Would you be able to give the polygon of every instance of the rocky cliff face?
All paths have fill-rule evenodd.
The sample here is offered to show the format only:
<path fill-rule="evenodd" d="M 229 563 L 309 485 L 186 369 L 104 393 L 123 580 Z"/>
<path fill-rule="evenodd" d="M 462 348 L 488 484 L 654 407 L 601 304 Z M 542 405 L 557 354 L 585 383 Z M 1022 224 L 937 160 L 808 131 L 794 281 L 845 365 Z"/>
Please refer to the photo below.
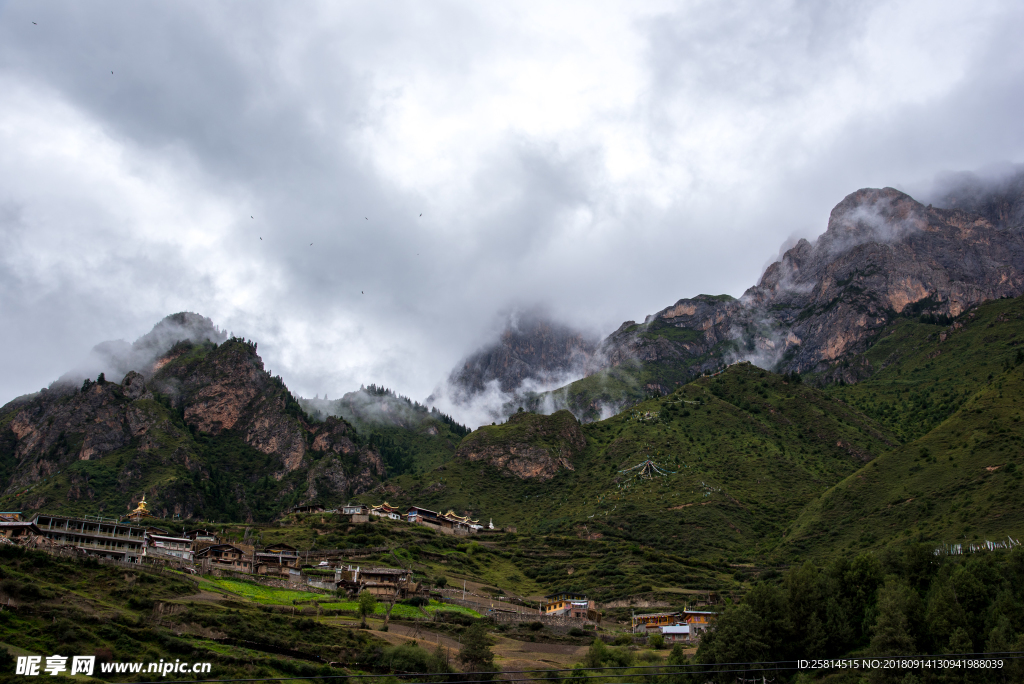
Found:
<path fill-rule="evenodd" d="M 732 361 L 747 360 L 781 371 L 811 371 L 855 382 L 858 370 L 841 366 L 845 356 L 864 350 L 880 329 L 900 315 L 954 316 L 987 300 L 1024 294 L 1024 196 L 1018 183 L 1001 195 L 949 200 L 952 208 L 925 206 L 895 189 L 863 189 L 848 196 L 832 210 L 826 232 L 813 244 L 803 239 L 766 270 L 759 282 L 740 298 L 700 296 L 681 300 L 648 318 L 643 324 L 626 323 L 602 343 L 601 352 L 613 366 L 632 360 L 683 365 L 692 376 Z"/>
<path fill-rule="evenodd" d="M 546 417 L 524 411 L 514 414 L 502 426 L 485 426 L 467 436 L 456 451 L 456 457 L 472 461 L 484 461 L 505 473 L 524 479 L 550 480 L 561 470 L 574 470 L 573 459 L 586 448 L 586 438 L 576 418 L 568 411 L 563 410 Z"/>
<path fill-rule="evenodd" d="M 186 517 L 197 513 L 232 512 L 242 519 L 262 518 L 288 505 L 308 501 L 337 502 L 374 486 L 386 474 L 380 455 L 359 442 L 350 424 L 332 417 L 322 423 L 309 420 L 280 379 L 268 375 L 253 344 L 236 338 L 216 343 L 205 336 L 171 339 L 183 327 L 170 316 L 139 342 L 113 355 L 116 361 L 141 361 L 147 364 L 127 373 L 120 383 L 86 380 L 80 387 L 61 380 L 38 394 L 20 398 L 0 409 L 0 462 L 3 467 L 2 497 L 16 501 L 19 508 L 54 510 L 90 500 L 95 512 L 117 513 L 135 504 L 144 492 L 154 511 Z"/>

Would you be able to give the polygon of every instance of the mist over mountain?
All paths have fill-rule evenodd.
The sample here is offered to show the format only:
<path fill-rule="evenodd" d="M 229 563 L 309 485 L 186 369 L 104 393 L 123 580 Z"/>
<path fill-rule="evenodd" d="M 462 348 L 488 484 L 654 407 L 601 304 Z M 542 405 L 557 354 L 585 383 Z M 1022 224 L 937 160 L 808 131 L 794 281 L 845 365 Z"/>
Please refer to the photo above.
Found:
<path fill-rule="evenodd" d="M 426 400 L 428 404 L 450 405 L 453 411 L 465 415 L 470 424 L 482 424 L 503 419 L 515 410 L 524 394 L 540 392 L 560 387 L 602 366 L 595 356 L 598 346 L 596 337 L 537 313 L 518 313 L 512 315 L 497 340 L 473 353 L 451 372 L 445 383 Z"/>
<path fill-rule="evenodd" d="M 100 373 L 107 375 L 113 380 L 121 378 L 131 370 L 147 375 L 151 374 L 156 363 L 177 343 L 186 341 L 196 345 L 205 342 L 220 344 L 228 339 L 228 332 L 222 330 L 207 317 L 191 312 L 179 312 L 166 317 L 155 325 L 152 330 L 130 344 L 123 340 L 107 340 L 96 345 L 85 359 L 78 363 L 75 368 L 61 376 L 58 383 L 80 384 L 85 378 L 94 378 Z"/>
<path fill-rule="evenodd" d="M 812 373 L 821 381 L 855 382 L 866 370 L 849 366 L 848 357 L 863 352 L 885 326 L 900 316 L 953 317 L 987 300 L 1019 296 L 1024 290 L 1024 171 L 1018 170 L 993 180 L 966 173 L 943 179 L 940 204 L 926 205 L 893 188 L 859 190 L 845 197 L 831 212 L 826 230 L 813 243 L 802 238 L 766 269 L 758 282 L 737 299 L 727 295 L 702 295 L 682 299 L 637 323 L 629 320 L 601 342 L 587 358 L 585 377 L 557 390 L 531 394 L 524 385 L 508 391 L 529 394 L 528 407 L 544 412 L 568 408 L 583 420 L 606 417 L 650 394 L 664 394 L 695 377 L 741 360 L 779 372 Z"/>
<path fill-rule="evenodd" d="M 948 174 L 939 178 L 936 187 L 933 191 L 935 198 L 931 200 L 934 205 L 946 209 L 955 209 L 980 215 L 987 219 L 994 225 L 1018 229 L 1024 224 L 1024 167 L 1018 165 L 1008 168 L 999 168 L 992 174 L 984 175 L 968 172 Z"/>

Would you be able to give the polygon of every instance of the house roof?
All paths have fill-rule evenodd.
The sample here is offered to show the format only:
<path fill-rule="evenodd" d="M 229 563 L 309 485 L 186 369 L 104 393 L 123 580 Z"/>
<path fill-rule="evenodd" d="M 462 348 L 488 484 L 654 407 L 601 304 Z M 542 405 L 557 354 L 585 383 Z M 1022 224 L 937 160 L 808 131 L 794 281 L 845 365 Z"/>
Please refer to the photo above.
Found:
<path fill-rule="evenodd" d="M 664 617 L 662 616 L 673 617 L 677 616 L 681 613 L 675 612 L 658 612 L 660 613 L 639 614 L 635 615 L 634 618 L 657 617 Z"/>
<path fill-rule="evenodd" d="M 208 555 L 212 551 L 216 550 L 223 551 L 230 549 L 244 555 L 242 551 L 233 545 L 227 544 L 216 544 L 204 548 L 198 551 L 195 555 L 199 556 Z"/>
<path fill-rule="evenodd" d="M 154 540 L 164 541 L 185 542 L 192 542 L 192 540 L 186 537 L 176 537 L 168 535 L 154 534 L 148 534 L 149 537 Z"/>
<path fill-rule="evenodd" d="M 661 627 L 662 634 L 687 634 L 691 631 L 689 625 L 669 625 Z"/>
<path fill-rule="evenodd" d="M 411 506 L 406 512 L 406 514 L 416 511 L 428 514 L 437 518 L 440 514 L 435 511 L 428 509 L 416 506 Z"/>

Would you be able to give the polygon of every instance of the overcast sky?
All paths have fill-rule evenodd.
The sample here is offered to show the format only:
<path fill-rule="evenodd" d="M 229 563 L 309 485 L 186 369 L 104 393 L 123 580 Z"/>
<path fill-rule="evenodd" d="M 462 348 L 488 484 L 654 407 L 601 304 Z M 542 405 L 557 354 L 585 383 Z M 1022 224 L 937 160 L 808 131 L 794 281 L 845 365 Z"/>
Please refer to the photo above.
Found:
<path fill-rule="evenodd" d="M 941 172 L 1024 161 L 1024 4 L 1017 2 L 537 2 L 0 2 L 0 403 L 48 384 L 104 339 L 136 339 L 166 314 L 183 310 L 200 312 L 237 335 L 256 339 L 267 366 L 300 395 L 336 395 L 374 381 L 421 400 L 517 308 L 543 306 L 556 318 L 602 334 L 699 292 L 739 294 L 756 280 L 787 238 L 821 234 L 832 206 L 858 187 L 892 186 L 920 193 Z"/>

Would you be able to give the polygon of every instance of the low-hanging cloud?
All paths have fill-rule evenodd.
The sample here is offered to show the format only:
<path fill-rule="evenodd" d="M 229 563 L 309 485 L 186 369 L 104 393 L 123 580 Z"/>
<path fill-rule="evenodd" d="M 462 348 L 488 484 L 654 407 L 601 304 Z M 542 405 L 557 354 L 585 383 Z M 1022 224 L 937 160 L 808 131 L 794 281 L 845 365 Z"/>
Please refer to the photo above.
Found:
<path fill-rule="evenodd" d="M 834 204 L 857 187 L 920 183 L 944 169 L 972 169 L 1001 159 L 1024 160 L 1024 132 L 1017 120 L 1024 98 L 1024 49 L 1014 33 L 1024 13 L 1018 2 L 974 6 L 871 2 L 856 6 L 774 3 L 647 5 L 539 4 L 517 9 L 474 3 L 367 5 L 179 2 L 163 5 L 13 1 L 0 6 L 0 304 L 4 317 L 0 401 L 50 383 L 104 338 L 136 339 L 169 312 L 196 311 L 238 334 L 257 340 L 267 365 L 301 395 L 341 394 L 372 381 L 422 399 L 465 356 L 485 342 L 496 310 L 545 302 L 553 317 L 575 327 L 608 331 L 697 292 L 740 294 L 786 235 L 816 236 Z"/>

